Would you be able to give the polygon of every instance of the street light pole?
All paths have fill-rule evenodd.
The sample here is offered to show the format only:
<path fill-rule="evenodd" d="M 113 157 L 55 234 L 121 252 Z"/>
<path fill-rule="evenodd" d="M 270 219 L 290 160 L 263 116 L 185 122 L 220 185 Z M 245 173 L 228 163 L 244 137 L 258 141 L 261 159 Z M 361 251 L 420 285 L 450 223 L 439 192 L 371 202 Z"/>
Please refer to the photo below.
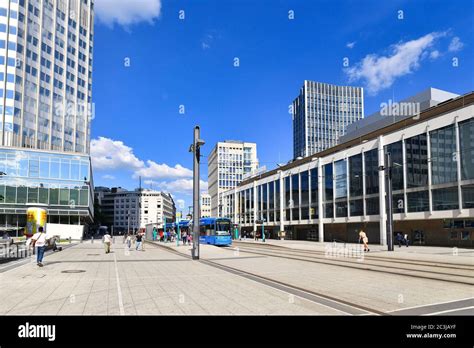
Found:
<path fill-rule="evenodd" d="M 387 182 L 387 201 L 388 199 L 387 206 L 388 213 L 387 220 L 387 239 L 388 251 L 394 251 L 393 240 L 393 205 L 392 172 L 392 164 L 391 155 L 388 151 L 385 155 L 386 170 Z"/>
<path fill-rule="evenodd" d="M 200 252 L 199 247 L 200 219 L 200 153 L 200 147 L 206 143 L 200 138 L 200 127 L 195 125 L 194 130 L 194 134 L 193 143 L 190 148 L 190 152 L 192 152 L 194 157 L 193 162 L 193 239 L 192 260 L 198 260 Z"/>
<path fill-rule="evenodd" d="M 166 225 L 166 216 L 164 214 L 164 208 L 163 210 L 164 226 L 163 231 L 164 241 L 166 244 L 167 240 Z"/>
<path fill-rule="evenodd" d="M 176 226 L 177 230 L 176 237 L 177 246 L 179 246 L 180 234 L 179 220 L 177 216 L 176 219 Z"/>

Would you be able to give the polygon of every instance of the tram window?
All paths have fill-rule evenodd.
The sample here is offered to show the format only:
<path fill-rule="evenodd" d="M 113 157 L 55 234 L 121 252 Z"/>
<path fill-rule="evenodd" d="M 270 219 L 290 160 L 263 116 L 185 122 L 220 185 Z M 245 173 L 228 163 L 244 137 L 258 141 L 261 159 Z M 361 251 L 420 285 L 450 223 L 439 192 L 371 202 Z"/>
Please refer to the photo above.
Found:
<path fill-rule="evenodd" d="M 464 240 L 469 240 L 470 238 L 469 239 L 470 235 L 470 232 L 468 231 L 462 231 L 461 239 Z"/>
<path fill-rule="evenodd" d="M 204 226 L 205 230 L 205 235 L 207 236 L 211 236 L 215 234 L 214 227 L 212 224 L 207 224 Z"/>
<path fill-rule="evenodd" d="M 458 238 L 458 232 L 456 231 L 451 231 L 450 235 L 450 239 L 453 240 L 457 240 Z"/>
<path fill-rule="evenodd" d="M 220 232 L 226 232 L 230 233 L 230 229 L 231 225 L 230 226 L 230 221 L 225 221 L 226 220 L 222 221 L 218 221 L 216 224 L 216 230 Z"/>

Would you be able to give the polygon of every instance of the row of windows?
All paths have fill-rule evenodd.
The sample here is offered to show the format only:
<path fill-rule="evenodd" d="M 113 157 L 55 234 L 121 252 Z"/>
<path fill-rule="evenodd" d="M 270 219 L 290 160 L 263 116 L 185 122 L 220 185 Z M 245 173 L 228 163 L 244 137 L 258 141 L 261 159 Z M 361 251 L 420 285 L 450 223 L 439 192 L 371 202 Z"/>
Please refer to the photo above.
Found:
<path fill-rule="evenodd" d="M 457 184 L 457 164 L 460 160 L 461 180 L 474 180 L 474 119 L 459 123 L 460 155 L 456 151 L 456 132 L 454 124 L 431 132 L 428 134 L 423 134 L 385 146 L 383 153 L 390 153 L 393 165 L 392 176 L 392 185 L 394 192 L 394 212 L 413 212 L 429 210 L 428 175 L 429 169 L 428 162 L 431 162 L 432 192 L 432 206 L 434 210 L 459 209 L 458 187 L 439 187 L 435 185 Z M 324 217 L 344 217 L 348 215 L 363 215 L 363 192 L 365 183 L 366 205 L 366 215 L 378 214 L 379 197 L 371 197 L 379 194 L 379 155 L 377 148 L 362 154 L 358 154 L 323 166 L 321 174 Z M 318 177 L 317 168 L 288 176 L 284 179 L 284 206 L 288 219 L 304 219 L 314 213 L 313 218 L 317 217 L 318 187 Z M 278 181 L 257 187 L 258 207 L 264 210 L 279 210 L 277 200 L 280 192 L 273 195 L 274 186 Z M 253 209 L 253 189 L 246 189 L 239 194 L 242 204 L 241 210 L 248 219 Z M 474 208 L 474 185 L 464 185 L 462 191 L 463 208 Z M 407 189 L 419 189 L 415 192 L 407 192 L 407 202 L 404 202 L 404 170 L 407 180 Z M 404 146 L 406 155 L 405 163 L 403 159 Z M 428 153 L 428 136 L 431 153 Z"/>
<path fill-rule="evenodd" d="M 15 26 L 11 26 L 10 24 L 9 29 L 9 34 L 14 35 L 18 34 L 17 33 L 17 28 Z M 7 25 L 3 23 L 0 23 L 0 32 L 5 33 L 7 32 Z"/>
<path fill-rule="evenodd" d="M 77 206 L 89 206 L 89 190 L 87 187 L 83 188 L 53 188 L 25 186 L 4 185 L 0 181 L 0 204 L 24 204 L 39 203 L 44 204 L 66 206 L 74 209 Z"/>
<path fill-rule="evenodd" d="M 0 7 L 0 17 L 6 17 L 8 16 L 8 12 L 7 8 Z M 10 18 L 13 19 L 17 19 L 18 17 L 18 12 L 14 10 L 10 10 Z"/>
<path fill-rule="evenodd" d="M 309 190 L 306 179 L 301 178 L 301 191 L 297 189 L 291 191 L 293 197 L 301 197 L 301 204 L 296 200 L 288 199 L 290 190 L 286 189 L 291 185 L 289 177 L 285 182 L 287 202 L 285 202 L 285 217 L 286 221 L 296 220 L 319 219 L 317 200 L 317 188 Z M 364 214 L 364 199 L 345 200 L 339 200 L 323 203 L 323 216 L 326 218 L 371 215 L 379 215 L 379 197 L 365 198 L 366 205 Z M 275 183 L 271 183 L 257 188 L 257 204 L 258 218 L 277 222 L 279 213 L 279 189 L 274 187 Z M 416 192 L 407 192 L 407 203 L 403 194 L 393 195 L 393 213 L 403 213 L 406 207 L 408 213 L 429 211 L 429 194 L 427 190 Z M 451 210 L 459 209 L 458 186 L 432 190 L 432 206 L 434 211 Z M 238 198 L 241 202 L 241 215 L 237 217 L 243 223 L 253 223 L 252 217 L 255 212 L 253 202 L 253 188 L 239 193 Z M 474 185 L 463 185 L 461 189 L 463 209 L 474 209 Z M 233 218 L 232 207 L 234 206 L 233 202 L 225 202 L 230 207 L 226 214 Z M 297 177 L 293 175 L 291 182 L 297 187 Z M 311 206 L 308 199 L 311 194 Z"/>
<path fill-rule="evenodd" d="M 47 155 L 41 154 L 41 156 L 35 153 L 7 151 L 0 151 L 0 172 L 6 173 L 6 177 L 42 178 L 49 179 L 61 179 L 68 180 L 87 181 L 89 177 L 89 166 L 87 161 L 82 161 L 78 159 L 72 159 L 55 155 Z"/>

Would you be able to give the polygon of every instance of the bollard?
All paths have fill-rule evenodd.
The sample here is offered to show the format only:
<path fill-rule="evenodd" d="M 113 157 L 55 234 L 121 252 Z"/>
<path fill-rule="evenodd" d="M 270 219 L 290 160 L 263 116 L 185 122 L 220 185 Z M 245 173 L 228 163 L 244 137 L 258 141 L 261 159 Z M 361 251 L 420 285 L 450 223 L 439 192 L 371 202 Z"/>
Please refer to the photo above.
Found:
<path fill-rule="evenodd" d="M 72 242 L 72 238 L 70 235 L 69 240 L 69 244 L 73 243 Z"/>
<path fill-rule="evenodd" d="M 94 237 L 92 235 L 91 240 L 91 245 L 94 241 Z"/>

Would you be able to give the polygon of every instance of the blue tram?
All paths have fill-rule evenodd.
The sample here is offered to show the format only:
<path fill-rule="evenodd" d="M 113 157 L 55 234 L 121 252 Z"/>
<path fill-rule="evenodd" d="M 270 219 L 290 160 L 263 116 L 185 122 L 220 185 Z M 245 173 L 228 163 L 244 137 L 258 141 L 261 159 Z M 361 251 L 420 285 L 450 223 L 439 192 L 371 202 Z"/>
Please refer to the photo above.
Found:
<path fill-rule="evenodd" d="M 201 218 L 200 221 L 200 243 L 204 244 L 219 245 L 231 245 L 232 243 L 231 232 L 232 224 L 230 219 L 226 218 Z"/>

